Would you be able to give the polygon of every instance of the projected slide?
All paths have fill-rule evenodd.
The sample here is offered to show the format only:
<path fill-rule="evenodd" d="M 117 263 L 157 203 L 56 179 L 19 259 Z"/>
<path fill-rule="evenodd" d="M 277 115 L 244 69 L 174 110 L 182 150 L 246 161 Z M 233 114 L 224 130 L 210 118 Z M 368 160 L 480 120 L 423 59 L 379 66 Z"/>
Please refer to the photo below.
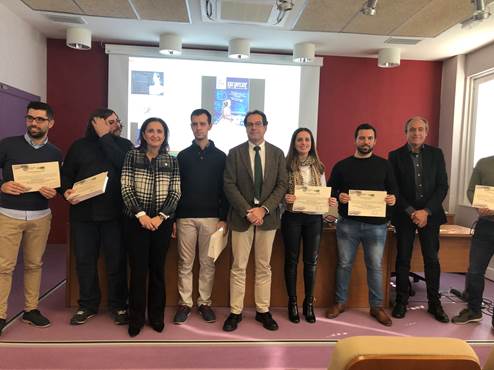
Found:
<path fill-rule="evenodd" d="M 163 95 L 164 91 L 163 78 L 164 73 L 162 72 L 135 71 L 132 71 L 131 80 L 131 94 L 159 95 Z"/>
<path fill-rule="evenodd" d="M 175 153 L 189 146 L 193 138 L 190 126 L 190 113 L 196 108 L 204 108 L 211 112 L 213 126 L 208 137 L 222 150 L 226 152 L 231 148 L 247 140 L 246 131 L 242 121 L 249 110 L 259 109 L 265 112 L 269 122 L 265 139 L 287 151 L 291 134 L 299 125 L 299 108 L 301 71 L 299 66 L 170 59 L 158 58 L 129 57 L 128 116 L 129 128 L 128 135 L 135 143 L 140 125 L 145 119 L 155 116 L 163 119 L 170 128 L 169 142 L 171 151 Z"/>
<path fill-rule="evenodd" d="M 243 78 L 236 78 L 229 77 L 225 78 L 216 78 L 216 92 L 214 110 L 214 123 L 231 123 L 237 125 L 242 124 L 244 118 L 249 109 L 249 79 Z"/>

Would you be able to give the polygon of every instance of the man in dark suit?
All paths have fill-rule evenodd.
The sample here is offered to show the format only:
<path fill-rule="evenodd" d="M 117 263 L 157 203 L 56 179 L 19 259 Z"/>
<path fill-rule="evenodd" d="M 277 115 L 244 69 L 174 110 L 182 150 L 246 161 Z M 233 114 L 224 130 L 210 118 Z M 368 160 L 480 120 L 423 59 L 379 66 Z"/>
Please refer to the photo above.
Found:
<path fill-rule="evenodd" d="M 287 175 L 284 154 L 280 149 L 265 141 L 264 136 L 268 124 L 265 114 L 260 111 L 256 110 L 247 113 L 244 120 L 248 141 L 230 150 L 226 162 L 224 177 L 224 192 L 231 206 L 228 216 L 229 227 L 232 231 L 232 244 L 233 262 L 230 275 L 230 298 L 231 312 L 224 324 L 223 331 L 234 331 L 242 318 L 245 289 L 246 270 L 252 245 L 254 242 L 255 254 L 255 290 L 256 320 L 262 323 L 267 330 L 277 330 L 278 326 L 269 312 L 271 288 L 271 269 L 270 262 L 273 243 L 276 231 L 280 226 L 280 214 L 279 205 L 287 189 Z"/>
<path fill-rule="evenodd" d="M 448 191 L 448 182 L 444 158 L 441 149 L 424 144 L 429 128 L 427 120 L 421 117 L 413 117 L 406 121 L 405 128 L 407 144 L 389 153 L 389 159 L 393 167 L 399 189 L 399 195 L 392 222 L 396 228 L 397 242 L 396 277 L 396 302 L 391 315 L 396 318 L 402 318 L 406 315 L 409 293 L 409 280 L 410 264 L 416 231 L 418 232 L 424 263 L 425 278 L 427 287 L 428 311 L 437 320 L 444 323 L 450 322 L 448 317 L 441 306 L 439 290 L 440 274 L 440 266 L 438 258 L 440 225 L 446 223 L 446 218 L 442 203 Z"/>

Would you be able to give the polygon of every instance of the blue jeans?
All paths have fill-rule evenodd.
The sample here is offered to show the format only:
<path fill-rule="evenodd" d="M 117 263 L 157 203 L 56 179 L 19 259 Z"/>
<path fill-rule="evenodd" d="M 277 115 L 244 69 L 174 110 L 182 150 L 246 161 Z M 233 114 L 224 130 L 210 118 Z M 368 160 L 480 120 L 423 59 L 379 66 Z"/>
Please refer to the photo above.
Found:
<path fill-rule="evenodd" d="M 480 218 L 476 225 L 474 235 L 471 242 L 469 267 L 466 279 L 467 285 L 466 290 L 468 297 L 468 308 L 476 313 L 480 313 L 481 309 L 482 297 L 484 289 L 484 276 L 490 260 L 494 253 L 494 222 Z"/>
<path fill-rule="evenodd" d="M 364 256 L 367 272 L 367 280 L 369 292 L 369 301 L 370 307 L 382 307 L 384 297 L 382 275 L 382 260 L 387 233 L 387 225 L 383 224 L 377 225 L 360 222 L 345 218 L 341 218 L 338 222 L 336 227 L 336 231 L 338 251 L 338 260 L 336 276 L 336 302 L 342 304 L 347 302 L 348 296 L 348 287 L 350 282 L 352 269 L 358 246 L 362 243 L 364 252 Z"/>

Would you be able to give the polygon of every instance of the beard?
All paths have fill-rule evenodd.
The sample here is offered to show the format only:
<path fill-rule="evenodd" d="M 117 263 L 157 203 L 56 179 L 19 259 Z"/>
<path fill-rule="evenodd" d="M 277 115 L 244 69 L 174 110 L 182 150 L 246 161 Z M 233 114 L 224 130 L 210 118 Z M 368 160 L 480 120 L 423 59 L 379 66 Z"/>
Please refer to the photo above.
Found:
<path fill-rule="evenodd" d="M 357 151 L 362 155 L 366 155 L 372 152 L 373 148 L 373 147 L 365 145 L 363 146 L 359 146 L 357 147 Z"/>
<path fill-rule="evenodd" d="M 40 129 L 36 129 L 35 127 L 31 126 L 27 128 L 28 134 L 31 138 L 38 139 L 42 138 L 45 136 L 46 132 Z"/>

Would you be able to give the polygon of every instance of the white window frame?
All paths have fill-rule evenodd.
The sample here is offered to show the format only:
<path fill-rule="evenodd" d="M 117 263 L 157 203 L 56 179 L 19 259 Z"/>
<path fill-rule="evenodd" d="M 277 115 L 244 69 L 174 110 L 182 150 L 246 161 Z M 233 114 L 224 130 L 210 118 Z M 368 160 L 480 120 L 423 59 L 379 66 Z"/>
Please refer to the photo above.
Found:
<path fill-rule="evenodd" d="M 483 72 L 467 77 L 465 92 L 465 108 L 463 116 L 463 123 L 461 133 L 460 155 L 461 167 L 460 180 L 458 186 L 458 194 L 457 205 L 471 205 L 467 198 L 466 193 L 472 172 L 475 165 L 474 160 L 475 137 L 476 129 L 477 106 L 479 85 L 489 81 L 494 80 L 494 68 Z"/>

